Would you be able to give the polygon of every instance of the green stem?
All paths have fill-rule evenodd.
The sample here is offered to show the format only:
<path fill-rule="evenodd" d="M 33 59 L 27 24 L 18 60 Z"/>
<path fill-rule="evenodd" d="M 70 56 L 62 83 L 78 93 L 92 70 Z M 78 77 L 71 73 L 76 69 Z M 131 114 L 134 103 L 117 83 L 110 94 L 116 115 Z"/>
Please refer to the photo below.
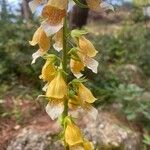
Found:
<path fill-rule="evenodd" d="M 64 71 L 67 72 L 67 40 L 66 36 L 67 32 L 67 22 L 65 17 L 64 21 L 63 32 L 63 51 L 62 62 L 62 66 Z M 67 81 L 66 77 L 65 78 Z"/>
<path fill-rule="evenodd" d="M 67 32 L 67 21 L 65 17 L 64 21 L 63 32 L 63 50 L 62 63 L 62 67 L 65 72 L 67 72 L 67 37 L 66 39 Z M 66 98 L 64 101 L 64 107 L 63 116 L 63 120 L 67 115 L 68 117 L 68 101 Z M 67 83 L 67 75 L 63 75 L 65 76 L 65 80 Z M 69 146 L 68 147 L 67 145 L 66 150 L 69 150 Z"/>

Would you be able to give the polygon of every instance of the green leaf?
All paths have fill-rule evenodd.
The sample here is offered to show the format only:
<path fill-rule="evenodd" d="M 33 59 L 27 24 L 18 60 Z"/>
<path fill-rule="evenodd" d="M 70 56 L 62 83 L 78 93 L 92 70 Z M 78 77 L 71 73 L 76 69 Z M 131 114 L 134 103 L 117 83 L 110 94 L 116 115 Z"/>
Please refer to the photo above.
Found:
<path fill-rule="evenodd" d="M 150 136 L 148 135 L 144 135 L 144 138 L 143 143 L 145 143 L 145 144 L 150 146 Z"/>

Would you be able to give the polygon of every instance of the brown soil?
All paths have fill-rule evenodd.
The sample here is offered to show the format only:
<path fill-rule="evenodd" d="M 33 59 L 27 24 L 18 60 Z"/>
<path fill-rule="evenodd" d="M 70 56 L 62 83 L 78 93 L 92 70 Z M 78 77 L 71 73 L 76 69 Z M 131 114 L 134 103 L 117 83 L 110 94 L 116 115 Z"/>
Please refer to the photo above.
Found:
<path fill-rule="evenodd" d="M 22 116 L 22 120 L 18 123 L 13 114 L 7 117 L 1 118 L 0 119 L 0 150 L 5 150 L 12 138 L 15 137 L 20 130 L 25 127 L 28 127 L 36 129 L 40 132 L 41 131 L 50 130 L 48 129 L 53 129 L 53 133 L 55 130 L 57 133 L 56 123 L 52 121 L 46 113 L 46 112 L 40 109 L 39 105 L 29 101 L 30 100 L 23 101 L 25 100 L 21 100 L 21 105 L 19 105 L 19 107 L 21 111 Z M 12 109 L 14 106 L 12 104 L 12 99 L 11 97 L 7 97 L 6 100 L 8 102 L 4 103 L 8 105 L 4 107 L 6 107 L 12 111 Z M 27 111 L 30 110 L 30 113 Z"/>

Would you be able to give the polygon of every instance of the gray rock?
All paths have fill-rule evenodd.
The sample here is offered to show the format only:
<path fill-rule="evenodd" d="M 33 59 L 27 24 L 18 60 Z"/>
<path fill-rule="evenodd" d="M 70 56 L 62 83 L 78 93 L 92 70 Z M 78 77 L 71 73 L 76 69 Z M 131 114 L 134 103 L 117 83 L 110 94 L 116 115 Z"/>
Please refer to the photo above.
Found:
<path fill-rule="evenodd" d="M 90 138 L 93 142 L 94 140 L 95 145 L 98 145 L 98 149 L 103 150 L 121 149 L 122 150 L 141 150 L 141 137 L 140 133 L 137 132 L 130 128 L 126 123 L 121 121 L 112 113 L 111 112 L 99 111 L 99 114 L 97 119 L 95 123 L 91 120 L 87 119 L 85 120 L 86 124 L 85 132 L 89 139 Z"/>
<path fill-rule="evenodd" d="M 58 150 L 63 150 L 63 148 L 60 143 L 59 141 L 55 141 L 55 139 L 56 135 L 54 135 L 49 131 L 42 131 L 40 132 L 34 129 L 30 128 L 24 128 L 15 138 L 15 139 L 11 141 L 11 142 L 7 148 L 7 150 L 52 150 L 56 148 Z"/>
<path fill-rule="evenodd" d="M 127 124 L 127 123 L 120 121 L 113 113 L 106 111 L 99 110 L 99 114 L 97 119 L 95 121 L 86 114 L 82 112 L 76 113 L 76 116 L 78 116 L 80 120 L 78 123 L 80 124 L 86 137 L 87 138 L 92 141 L 96 146 L 98 150 L 110 150 L 114 149 L 125 150 L 142 150 L 140 149 L 141 143 L 141 138 L 139 133 L 130 128 Z M 60 141 L 57 141 L 56 134 L 51 133 L 54 131 L 49 132 L 49 131 L 39 131 L 35 129 L 29 128 L 25 128 L 19 133 L 13 141 L 11 141 L 7 149 L 8 150 L 56 150 L 54 149 L 60 150 L 64 150 L 63 146 L 62 146 Z"/>

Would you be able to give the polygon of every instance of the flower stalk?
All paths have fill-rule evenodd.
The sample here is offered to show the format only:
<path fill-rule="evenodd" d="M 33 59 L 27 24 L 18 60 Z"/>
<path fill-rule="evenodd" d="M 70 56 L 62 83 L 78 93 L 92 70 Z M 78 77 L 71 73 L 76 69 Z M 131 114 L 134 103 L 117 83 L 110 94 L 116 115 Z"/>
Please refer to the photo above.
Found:
<path fill-rule="evenodd" d="M 62 57 L 62 68 L 65 73 L 67 73 L 67 37 L 66 39 L 67 31 L 67 23 L 66 16 L 64 20 L 63 33 L 63 50 L 62 54 L 63 52 Z M 64 108 L 63 117 L 64 119 L 67 115 L 68 117 L 68 102 L 67 97 L 64 101 Z M 64 74 L 65 81 L 67 82 L 67 76 L 68 75 Z"/>
<path fill-rule="evenodd" d="M 94 73 L 97 73 L 98 63 L 94 58 L 98 52 L 95 48 L 91 41 L 86 38 L 87 31 L 75 29 L 70 32 L 67 26 L 67 12 L 69 11 L 68 6 L 71 1 L 67 0 L 33 0 L 28 3 L 32 12 L 39 17 L 43 19 L 40 26 L 34 34 L 32 40 L 29 44 L 33 46 L 38 45 L 39 49 L 32 55 L 33 59 L 32 64 L 36 62 L 37 58 L 41 57 L 45 60 L 45 64 L 42 69 L 40 77 L 47 84 L 43 87 L 43 91 L 45 92 L 44 96 L 48 101 L 45 110 L 52 120 L 60 119 L 63 129 L 61 133 L 62 137 L 61 138 L 64 144 L 66 150 L 75 150 L 79 149 L 86 150 L 94 150 L 93 144 L 83 136 L 81 131 L 77 124 L 74 120 L 74 116 L 69 111 L 77 111 L 77 109 L 83 109 L 86 113 L 88 115 L 95 119 L 98 113 L 96 109 L 92 105 L 97 99 L 93 96 L 92 92 L 83 84 L 87 81 L 85 78 L 83 73 L 85 68 L 91 69 Z M 99 0 L 86 0 L 87 4 L 88 5 L 84 5 L 77 0 L 73 0 L 79 7 L 86 8 L 88 7 L 96 11 L 99 6 Z M 60 59 L 56 54 L 52 54 L 51 47 L 52 47 L 58 52 L 62 51 L 62 56 Z M 71 81 L 68 80 L 69 68 L 75 78 Z M 103 3 L 103 7 L 106 6 L 106 2 L 105 5 Z"/>
<path fill-rule="evenodd" d="M 65 16 L 64 20 L 63 29 L 63 50 L 62 54 L 63 52 L 62 59 L 62 67 L 63 71 L 67 73 L 67 51 L 68 53 L 67 48 L 67 37 L 66 39 L 67 31 L 67 20 Z M 62 121 L 64 122 L 64 120 L 68 115 L 68 100 L 69 99 L 65 98 L 64 103 L 64 110 L 62 115 L 63 119 Z M 64 74 L 65 81 L 67 82 L 67 76 L 68 75 Z M 65 149 L 68 150 L 69 150 L 69 146 L 66 146 Z M 65 127 L 64 125 L 64 129 L 65 131 Z"/>

